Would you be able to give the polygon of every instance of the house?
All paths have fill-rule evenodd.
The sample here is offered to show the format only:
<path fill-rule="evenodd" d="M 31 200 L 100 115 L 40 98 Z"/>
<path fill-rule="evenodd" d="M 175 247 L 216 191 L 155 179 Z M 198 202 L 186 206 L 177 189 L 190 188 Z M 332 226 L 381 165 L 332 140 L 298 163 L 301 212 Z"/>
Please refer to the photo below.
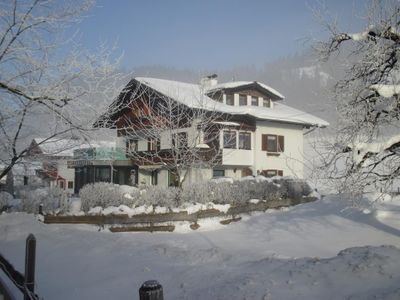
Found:
<path fill-rule="evenodd" d="M 74 149 L 80 147 L 82 142 L 78 140 L 61 138 L 50 138 L 46 139 L 42 138 L 34 138 L 29 146 L 29 150 L 24 160 L 23 165 L 36 165 L 35 175 L 24 175 L 23 179 L 23 185 L 30 185 L 39 178 L 44 182 L 51 187 L 59 187 L 71 195 L 74 191 L 74 172 L 67 167 L 67 161 L 72 158 Z"/>
<path fill-rule="evenodd" d="M 125 148 L 118 148 L 115 141 L 97 141 L 89 145 L 83 146 L 73 150 L 73 156 L 67 162 L 68 168 L 73 171 L 75 180 L 74 192 L 77 194 L 79 191 L 85 184 L 99 182 L 110 182 L 125 185 L 133 185 L 136 183 L 132 181 L 132 172 L 134 177 L 136 172 L 132 161 L 126 157 L 126 153 Z"/>
<path fill-rule="evenodd" d="M 194 148 L 199 148 L 196 153 L 202 153 L 206 150 L 216 155 L 217 159 L 210 165 L 192 162 L 197 168 L 191 168 L 187 181 L 189 183 L 221 176 L 237 178 L 244 176 L 261 174 L 265 176 L 292 176 L 303 178 L 304 157 L 303 152 L 303 135 L 306 129 L 317 127 L 323 128 L 329 125 L 326 121 L 307 113 L 283 104 L 284 96 L 273 88 L 256 81 L 237 81 L 218 84 L 216 74 L 202 79 L 200 84 L 194 84 L 168 80 L 138 77 L 131 80 L 118 97 L 109 107 L 109 111 L 96 122 L 95 126 L 117 128 L 119 145 L 125 146 L 134 163 L 137 174 L 136 183 L 170 185 L 175 184 L 174 170 L 166 166 L 171 160 L 172 148 L 177 148 L 177 137 L 186 147 L 192 140 Z M 158 132 L 158 137 L 152 135 L 159 123 L 163 125 L 167 123 L 167 119 L 179 119 L 177 111 L 182 111 L 181 107 L 185 107 L 186 120 L 199 111 L 207 111 L 209 117 L 212 113 L 218 116 L 205 126 L 201 126 L 193 120 L 187 123 L 180 120 L 175 124 L 186 124 L 172 130 L 167 125 L 162 132 Z M 205 131 L 208 127 L 216 134 L 215 139 L 207 139 Z M 182 159 L 176 163 L 177 168 L 185 163 Z M 210 155 L 203 155 L 204 163 Z M 173 104 L 180 105 L 168 111 Z M 164 155 L 153 156 L 158 151 Z M 202 160 L 199 155 L 196 160 Z"/>
<path fill-rule="evenodd" d="M 32 140 L 27 156 L 24 161 L 23 167 L 36 165 L 35 173 L 26 173 L 24 177 L 18 176 L 17 182 L 21 181 L 21 185 L 31 185 L 40 180 L 46 185 L 59 187 L 70 194 L 78 194 L 81 187 L 86 184 L 97 182 L 112 182 L 118 184 L 131 184 L 131 171 L 134 167 L 131 160 L 126 157 L 125 148 L 116 148 L 116 141 L 99 140 L 92 142 L 78 140 L 59 138 L 44 139 L 36 138 Z"/>

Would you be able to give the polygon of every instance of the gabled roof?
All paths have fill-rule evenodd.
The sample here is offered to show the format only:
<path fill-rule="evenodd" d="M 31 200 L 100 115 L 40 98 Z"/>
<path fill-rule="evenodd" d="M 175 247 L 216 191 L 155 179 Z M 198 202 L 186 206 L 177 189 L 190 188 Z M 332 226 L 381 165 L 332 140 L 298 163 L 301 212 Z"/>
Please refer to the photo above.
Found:
<path fill-rule="evenodd" d="M 207 93 L 211 93 L 215 92 L 219 90 L 226 90 L 242 88 L 244 89 L 249 88 L 255 88 L 259 89 L 265 93 L 267 95 L 273 96 L 273 100 L 283 100 L 285 97 L 280 93 L 276 90 L 262 83 L 255 81 L 233 81 L 235 82 L 230 82 L 218 84 L 214 86 L 212 86 L 208 89 Z"/>
<path fill-rule="evenodd" d="M 273 108 L 253 106 L 231 106 L 216 101 L 205 95 L 211 91 L 210 89 L 206 90 L 200 85 L 168 80 L 152 78 L 138 77 L 134 79 L 137 83 L 146 86 L 165 96 L 185 105 L 191 108 L 198 108 L 211 110 L 234 115 L 245 115 L 253 117 L 257 119 L 297 124 L 308 126 L 327 127 L 329 123 L 320 118 L 275 101 Z M 228 83 L 217 86 L 233 87 L 235 83 Z M 283 98 L 280 93 L 268 87 L 272 93 L 272 91 Z M 240 82 L 236 85 L 244 85 Z"/>

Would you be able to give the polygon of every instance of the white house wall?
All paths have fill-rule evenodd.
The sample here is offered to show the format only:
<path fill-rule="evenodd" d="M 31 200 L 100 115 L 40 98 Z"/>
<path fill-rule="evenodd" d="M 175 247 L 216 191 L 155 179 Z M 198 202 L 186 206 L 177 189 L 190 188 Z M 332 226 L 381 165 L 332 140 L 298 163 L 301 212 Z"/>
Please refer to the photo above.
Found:
<path fill-rule="evenodd" d="M 246 166 L 253 166 L 254 162 L 254 159 L 253 150 L 231 149 L 223 149 L 222 153 L 224 154 L 222 155 L 223 161 L 223 165 L 227 165 Z"/>
<path fill-rule="evenodd" d="M 189 169 L 187 176 L 183 185 L 186 186 L 193 184 L 204 182 L 212 178 L 212 169 L 208 168 L 194 168 L 190 170 Z"/>
<path fill-rule="evenodd" d="M 259 171 L 271 169 L 282 170 L 284 176 L 294 176 L 299 178 L 303 178 L 303 163 L 304 159 L 303 152 L 303 127 L 300 125 L 279 123 L 264 121 L 257 121 L 256 124 L 254 151 L 254 167 L 255 171 Z M 279 156 L 269 156 L 266 151 L 262 151 L 262 134 L 267 134 L 280 135 L 284 136 L 284 152 L 279 154 Z"/>
<path fill-rule="evenodd" d="M 67 167 L 67 160 L 63 160 L 65 159 L 57 161 L 57 167 L 58 175 L 65 179 L 66 180 L 65 185 L 65 191 L 68 193 L 72 194 L 74 193 L 74 189 L 75 181 L 74 182 L 75 174 L 75 169 Z M 72 181 L 73 183 L 73 185 L 71 189 L 68 189 L 68 181 Z"/>

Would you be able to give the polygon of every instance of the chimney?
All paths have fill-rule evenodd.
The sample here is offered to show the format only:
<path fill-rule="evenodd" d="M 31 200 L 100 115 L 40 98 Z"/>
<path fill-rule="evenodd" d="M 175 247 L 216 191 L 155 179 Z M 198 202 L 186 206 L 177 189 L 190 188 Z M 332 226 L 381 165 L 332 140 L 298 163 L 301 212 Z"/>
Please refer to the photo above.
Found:
<path fill-rule="evenodd" d="M 217 74 L 214 74 L 201 78 L 200 83 L 201 86 L 208 89 L 209 88 L 213 87 L 213 86 L 217 85 L 218 81 L 217 78 Z"/>

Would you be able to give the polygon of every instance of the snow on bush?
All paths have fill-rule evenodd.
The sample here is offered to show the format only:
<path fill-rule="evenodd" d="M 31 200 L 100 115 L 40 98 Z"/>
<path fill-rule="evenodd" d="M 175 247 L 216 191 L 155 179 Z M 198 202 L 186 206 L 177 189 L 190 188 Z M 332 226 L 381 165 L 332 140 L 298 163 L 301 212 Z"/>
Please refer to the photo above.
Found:
<path fill-rule="evenodd" d="M 177 207 L 181 206 L 183 202 L 182 199 L 182 190 L 176 187 L 149 186 L 140 194 L 140 205 L 150 205 L 164 207 Z"/>
<path fill-rule="evenodd" d="M 68 198 L 65 191 L 57 187 L 47 187 L 43 188 L 38 188 L 33 190 L 29 189 L 20 190 L 20 195 L 22 203 L 22 210 L 26 212 L 33 213 L 38 213 L 40 204 L 44 205 L 43 206 L 43 211 L 48 213 L 63 212 L 67 211 L 69 208 Z"/>
<path fill-rule="evenodd" d="M 292 199 L 297 200 L 299 200 L 305 196 L 309 195 L 313 192 L 311 188 L 306 181 L 298 179 L 288 178 L 277 178 L 279 179 L 274 179 L 274 182 L 280 185 L 280 189 L 283 195 L 283 197 Z"/>
<path fill-rule="evenodd" d="M 7 192 L 3 191 L 1 191 L 0 194 L 0 212 L 6 210 L 12 201 L 13 200 L 13 196 Z"/>
<path fill-rule="evenodd" d="M 92 208 L 99 206 L 104 208 L 109 206 L 113 206 L 126 205 L 130 207 L 138 205 L 139 199 L 139 190 L 133 187 L 103 182 L 97 182 L 99 183 L 89 184 L 85 185 L 80 191 L 81 204 L 81 208 L 84 212 L 88 212 Z"/>
<path fill-rule="evenodd" d="M 257 199 L 269 201 L 285 198 L 289 198 L 299 200 L 303 197 L 309 195 L 312 191 L 306 182 L 302 180 L 297 180 L 290 178 L 274 178 L 272 179 L 259 176 L 254 178 L 249 177 L 244 180 L 211 180 L 207 182 L 197 183 L 184 186 L 182 189 L 175 187 L 148 186 L 139 191 L 139 189 L 128 186 L 124 186 L 108 183 L 98 183 L 86 185 L 81 189 L 80 194 L 82 205 L 82 211 L 87 212 L 92 208 L 103 209 L 110 206 L 117 207 L 124 205 L 130 208 L 139 207 L 152 207 L 153 212 L 160 211 L 160 207 L 172 209 L 180 207 L 184 207 L 188 204 L 203 204 L 208 205 L 209 203 L 220 204 L 241 205 L 249 203 L 249 199 Z"/>

